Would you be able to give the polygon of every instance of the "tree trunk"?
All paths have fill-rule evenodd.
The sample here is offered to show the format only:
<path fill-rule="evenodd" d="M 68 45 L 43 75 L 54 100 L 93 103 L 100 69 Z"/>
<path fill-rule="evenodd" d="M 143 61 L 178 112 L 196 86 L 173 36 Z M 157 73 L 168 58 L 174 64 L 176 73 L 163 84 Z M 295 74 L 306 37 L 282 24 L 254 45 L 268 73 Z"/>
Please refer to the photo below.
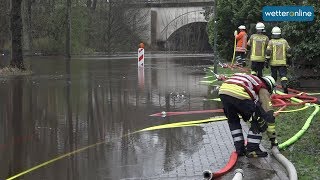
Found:
<path fill-rule="evenodd" d="M 23 27 L 22 25 L 21 10 L 21 6 L 22 0 L 11 0 L 12 5 L 11 10 L 11 23 L 12 43 L 12 56 L 10 64 L 10 66 L 21 69 L 25 69 L 23 60 L 22 45 L 22 31 Z"/>
<path fill-rule="evenodd" d="M 96 8 L 97 4 L 97 0 L 93 0 L 92 4 L 92 8 L 91 8 L 93 12 Z"/>
<path fill-rule="evenodd" d="M 89 9 L 91 9 L 92 1 L 93 0 L 87 0 L 87 3 L 86 4 Z"/>
<path fill-rule="evenodd" d="M 67 0 L 67 10 L 66 14 L 67 24 L 66 29 L 67 27 L 66 32 L 66 57 L 69 58 L 71 57 L 71 0 Z"/>
<path fill-rule="evenodd" d="M 107 36 L 107 51 L 109 56 L 111 53 L 111 31 L 112 21 L 111 23 L 112 19 L 111 20 L 112 16 L 112 5 L 110 1 L 109 1 L 108 5 L 109 5 L 108 17 L 108 21 Z"/>
<path fill-rule="evenodd" d="M 22 21 L 23 25 L 23 49 L 29 52 L 33 51 L 32 50 L 32 46 L 31 29 L 31 0 L 25 0 L 23 4 L 23 17 Z"/>

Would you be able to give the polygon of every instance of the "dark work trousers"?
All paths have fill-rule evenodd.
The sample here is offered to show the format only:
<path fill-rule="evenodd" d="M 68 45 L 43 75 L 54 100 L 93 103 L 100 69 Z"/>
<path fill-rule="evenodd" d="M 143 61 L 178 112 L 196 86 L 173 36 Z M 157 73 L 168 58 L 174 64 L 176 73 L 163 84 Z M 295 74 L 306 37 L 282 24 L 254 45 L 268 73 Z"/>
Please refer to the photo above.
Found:
<path fill-rule="evenodd" d="M 287 67 L 285 66 L 271 66 L 271 75 L 275 80 L 276 82 L 277 80 L 277 75 L 279 71 L 279 73 L 280 78 L 286 77 L 287 75 Z"/>
<path fill-rule="evenodd" d="M 219 95 L 223 105 L 224 112 L 228 120 L 229 127 L 231 132 L 236 150 L 238 152 L 242 151 L 244 147 L 244 139 L 242 131 L 242 127 L 240 123 L 240 120 L 239 115 L 241 115 L 243 119 L 243 120 L 248 121 L 252 115 L 255 109 L 255 106 L 254 101 L 250 100 L 241 100 L 231 96 L 225 95 Z"/>
<path fill-rule="evenodd" d="M 288 89 L 287 84 L 288 80 L 287 75 L 287 67 L 285 66 L 271 66 L 271 74 L 273 78 L 277 81 L 277 72 L 279 72 L 280 79 L 281 81 L 281 85 L 284 91 L 284 93 L 288 94 Z"/>
<path fill-rule="evenodd" d="M 245 60 L 246 56 L 245 52 L 236 52 L 236 62 L 240 64 L 245 65 Z"/>
<path fill-rule="evenodd" d="M 251 74 L 258 75 L 256 76 L 262 77 L 263 75 L 263 71 L 265 63 L 263 62 L 261 62 L 251 61 L 251 66 L 252 72 Z M 253 73 L 254 71 L 256 74 Z"/>

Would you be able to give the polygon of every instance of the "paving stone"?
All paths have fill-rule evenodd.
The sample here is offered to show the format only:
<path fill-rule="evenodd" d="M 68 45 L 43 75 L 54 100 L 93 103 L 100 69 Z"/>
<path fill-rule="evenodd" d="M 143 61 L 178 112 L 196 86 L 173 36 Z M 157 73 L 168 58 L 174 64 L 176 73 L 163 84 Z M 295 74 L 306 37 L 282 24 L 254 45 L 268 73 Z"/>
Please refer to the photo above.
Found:
<path fill-rule="evenodd" d="M 235 150 L 233 144 L 232 139 L 227 122 L 225 121 L 220 121 L 201 125 L 206 133 L 203 137 L 203 146 L 196 153 L 192 154 L 189 158 L 183 159 L 183 163 L 170 172 L 166 172 L 150 179 L 180 179 L 197 180 L 202 179 L 202 174 L 204 170 L 210 170 L 214 172 L 224 167 L 229 160 L 231 153 Z M 245 173 L 245 179 L 270 179 L 275 180 L 279 179 L 284 180 L 288 179 L 288 177 L 285 170 L 272 155 L 267 156 L 269 157 L 264 158 L 252 159 L 244 157 L 239 157 L 236 166 L 226 175 L 221 177 L 222 180 L 227 179 L 232 179 L 236 168 L 242 168 Z M 243 122 L 242 124 L 245 138 L 247 136 L 248 128 L 247 124 Z"/>

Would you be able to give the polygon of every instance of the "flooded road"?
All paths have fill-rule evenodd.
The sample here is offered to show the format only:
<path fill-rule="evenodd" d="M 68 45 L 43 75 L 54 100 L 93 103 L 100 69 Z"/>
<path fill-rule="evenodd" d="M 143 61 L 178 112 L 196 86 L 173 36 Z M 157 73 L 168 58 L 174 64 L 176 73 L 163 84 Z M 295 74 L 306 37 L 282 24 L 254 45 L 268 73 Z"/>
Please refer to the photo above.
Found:
<path fill-rule="evenodd" d="M 129 134 L 147 127 L 181 121 L 204 119 L 213 115 L 205 114 L 164 117 L 150 117 L 151 114 L 163 111 L 184 111 L 210 109 L 218 108 L 214 102 L 203 101 L 211 91 L 208 86 L 199 84 L 205 74 L 204 69 L 212 64 L 210 55 L 183 57 L 164 55 L 157 55 L 145 58 L 145 67 L 143 71 L 138 70 L 136 57 L 96 58 L 75 58 L 70 61 L 57 57 L 32 57 L 25 60 L 35 74 L 28 76 L 0 77 L 1 86 L 0 91 L 0 180 L 24 173 L 19 179 L 30 180 L 41 179 L 52 180 L 56 179 L 63 180 L 75 179 L 79 180 L 96 179 L 112 180 L 119 179 L 148 179 L 172 171 L 181 164 L 181 159 L 192 155 L 203 143 L 204 132 L 202 127 L 189 127 L 147 131 L 133 134 Z"/>

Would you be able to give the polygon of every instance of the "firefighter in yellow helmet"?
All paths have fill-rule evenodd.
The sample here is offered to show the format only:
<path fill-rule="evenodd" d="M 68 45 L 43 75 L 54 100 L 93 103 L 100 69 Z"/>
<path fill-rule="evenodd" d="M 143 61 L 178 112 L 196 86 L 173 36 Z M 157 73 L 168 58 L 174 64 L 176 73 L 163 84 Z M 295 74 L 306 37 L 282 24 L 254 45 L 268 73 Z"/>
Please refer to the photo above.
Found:
<path fill-rule="evenodd" d="M 267 47 L 269 40 L 269 38 L 265 35 L 263 33 L 265 29 L 265 25 L 263 23 L 259 22 L 256 25 L 256 34 L 251 35 L 250 39 L 248 41 L 247 46 L 248 44 L 248 49 L 251 52 L 249 58 L 250 56 L 251 66 L 251 74 L 260 76 L 261 77 L 263 76 L 263 72 L 262 74 L 265 64 L 265 51 Z"/>
<path fill-rule="evenodd" d="M 219 89 L 219 96 L 223 105 L 224 112 L 228 120 L 229 127 L 233 140 L 236 151 L 239 156 L 256 157 L 265 157 L 269 154 L 261 150 L 259 147 L 262 137 L 262 133 L 266 131 L 272 146 L 277 146 L 278 144 L 276 139 L 275 122 L 275 118 L 270 106 L 270 94 L 272 94 L 275 86 L 275 81 L 272 76 L 259 77 L 254 75 L 236 73 L 224 82 Z M 246 147 L 245 146 L 243 134 L 239 116 L 240 114 L 244 121 L 250 121 L 251 125 L 248 133 L 247 140 L 248 141 Z"/>
<path fill-rule="evenodd" d="M 281 38 L 281 29 L 277 26 L 272 29 L 272 38 L 269 42 L 267 48 L 266 55 L 267 53 L 266 59 L 267 59 L 266 63 L 266 67 L 267 69 L 270 63 L 271 69 L 271 74 L 273 78 L 277 81 L 277 76 L 278 72 L 281 79 L 281 84 L 284 91 L 284 93 L 288 93 L 287 82 L 288 81 L 287 74 L 287 64 L 291 65 L 290 57 L 291 59 L 290 47 L 287 41 L 283 38 Z"/>

